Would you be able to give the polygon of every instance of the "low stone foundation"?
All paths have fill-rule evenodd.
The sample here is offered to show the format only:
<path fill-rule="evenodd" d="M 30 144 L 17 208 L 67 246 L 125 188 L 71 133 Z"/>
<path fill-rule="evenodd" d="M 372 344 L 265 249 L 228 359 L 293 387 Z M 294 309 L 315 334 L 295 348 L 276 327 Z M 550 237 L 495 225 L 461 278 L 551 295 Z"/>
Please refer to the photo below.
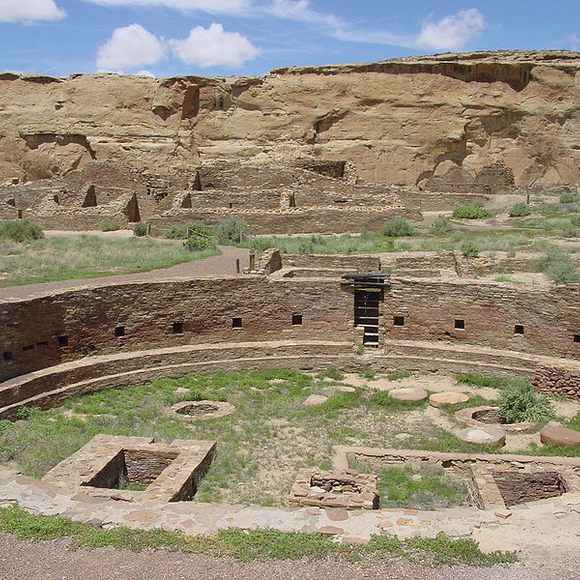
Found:
<path fill-rule="evenodd" d="M 291 502 L 304 506 L 328 507 L 348 509 L 379 509 L 379 498 L 376 485 L 378 477 L 368 474 L 361 474 L 353 470 L 348 470 L 337 472 L 311 471 L 313 470 L 305 469 L 300 471 L 294 484 L 289 498 Z"/>

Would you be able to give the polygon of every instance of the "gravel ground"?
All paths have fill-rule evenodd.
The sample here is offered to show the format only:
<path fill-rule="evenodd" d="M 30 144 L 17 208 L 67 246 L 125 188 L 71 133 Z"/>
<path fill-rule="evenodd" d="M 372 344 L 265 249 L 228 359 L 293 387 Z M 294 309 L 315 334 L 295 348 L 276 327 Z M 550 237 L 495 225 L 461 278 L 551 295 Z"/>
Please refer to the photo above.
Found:
<path fill-rule="evenodd" d="M 143 580 L 326 580 L 429 580 L 443 579 L 472 580 L 580 580 L 580 560 L 577 555 L 545 555 L 537 554 L 533 561 L 509 567 L 475 568 L 461 566 L 449 568 L 427 569 L 401 561 L 388 564 L 350 564 L 342 561 L 326 560 L 290 562 L 278 561 L 241 563 L 230 560 L 161 551 L 150 551 L 139 554 L 107 548 L 94 550 L 70 550 L 65 540 L 35 543 L 18 541 L 11 536 L 0 535 L 0 580 L 105 580 L 120 579 Z"/>

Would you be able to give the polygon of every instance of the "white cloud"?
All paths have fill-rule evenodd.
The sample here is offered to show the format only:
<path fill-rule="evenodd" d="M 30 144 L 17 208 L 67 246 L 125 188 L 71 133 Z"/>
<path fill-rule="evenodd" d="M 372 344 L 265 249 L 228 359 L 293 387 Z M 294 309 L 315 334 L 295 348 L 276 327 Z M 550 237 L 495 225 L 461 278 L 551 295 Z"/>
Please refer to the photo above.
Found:
<path fill-rule="evenodd" d="M 415 42 L 417 47 L 441 50 L 456 50 L 461 48 L 471 40 L 479 35 L 485 26 L 485 21 L 481 12 L 476 8 L 460 11 L 453 15 L 445 17 L 438 21 L 434 22 L 427 21 L 423 23 L 422 29 Z"/>
<path fill-rule="evenodd" d="M 236 32 L 226 32 L 221 24 L 212 23 L 207 29 L 201 26 L 194 27 L 187 38 L 183 40 L 174 40 L 168 41 L 175 56 L 185 63 L 202 67 L 221 66 L 236 68 L 242 67 L 248 61 L 255 59 L 260 54 L 260 50 L 253 45 L 247 38 Z"/>
<path fill-rule="evenodd" d="M 251 8 L 252 0 L 86 0 L 84 1 L 103 6 L 110 6 L 161 7 L 186 11 L 193 11 L 198 10 L 210 13 L 241 13 Z"/>
<path fill-rule="evenodd" d="M 354 27 L 347 21 L 340 17 L 330 13 L 320 12 L 312 8 L 310 0 L 272 0 L 265 10 L 267 14 L 280 18 L 304 22 L 316 25 L 326 30 L 327 34 L 342 41 L 375 44 L 394 45 L 417 49 L 454 50 L 459 49 L 479 35 L 485 26 L 485 20 L 481 12 L 477 9 L 463 10 L 434 22 L 428 20 L 424 22 L 418 34 L 403 34 L 387 30 L 377 30 L 361 29 Z"/>
<path fill-rule="evenodd" d="M 30 23 L 40 21 L 52 21 L 59 20 L 65 17 L 66 13 L 56 5 L 54 0 L 0 0 L 0 22 L 18 23 Z"/>
<path fill-rule="evenodd" d="M 111 70 L 129 69 L 157 63 L 162 59 L 165 53 L 165 48 L 162 42 L 154 35 L 138 24 L 131 25 L 115 29 L 110 39 L 103 44 L 98 50 L 97 59 L 97 65 L 100 69 Z"/>

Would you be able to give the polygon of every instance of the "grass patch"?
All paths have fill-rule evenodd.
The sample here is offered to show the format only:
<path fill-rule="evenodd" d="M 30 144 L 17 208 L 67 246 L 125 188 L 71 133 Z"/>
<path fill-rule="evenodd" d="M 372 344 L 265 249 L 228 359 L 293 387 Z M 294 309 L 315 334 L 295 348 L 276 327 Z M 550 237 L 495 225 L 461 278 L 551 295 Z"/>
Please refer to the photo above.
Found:
<path fill-rule="evenodd" d="M 451 477 L 440 468 L 415 470 L 408 465 L 401 467 L 380 467 L 375 469 L 364 460 L 354 459 L 349 462 L 350 467 L 362 473 L 375 473 L 377 477 L 377 487 L 380 498 L 380 508 L 392 508 L 405 507 L 424 510 L 433 510 L 439 508 L 465 505 L 467 500 L 467 490 L 462 481 Z"/>
<path fill-rule="evenodd" d="M 369 400 L 372 404 L 382 408 L 397 412 L 409 410 L 415 410 L 426 407 L 427 403 L 427 399 L 422 401 L 408 402 L 401 402 L 393 399 L 387 391 L 376 391 L 371 395 Z"/>
<path fill-rule="evenodd" d="M 398 370 L 400 371 L 395 371 L 391 372 L 386 375 L 387 380 L 391 381 L 395 381 L 404 379 L 409 377 L 412 376 L 412 372 L 408 370 Z"/>
<path fill-rule="evenodd" d="M 470 373 L 458 373 L 454 375 L 458 383 L 465 384 L 476 387 L 484 387 L 498 389 L 502 389 L 512 385 L 516 385 L 531 384 L 529 380 L 523 378 L 515 377 L 505 378 L 507 377 L 481 375 Z"/>
<path fill-rule="evenodd" d="M 92 549 L 109 547 L 140 552 L 147 549 L 160 549 L 218 557 L 229 557 L 239 561 L 319 559 L 331 556 L 359 560 L 371 558 L 379 560 L 401 558 L 432 566 L 460 564 L 479 566 L 489 566 L 514 563 L 518 560 L 514 552 L 497 551 L 487 554 L 481 551 L 476 542 L 470 539 L 455 540 L 441 533 L 434 539 L 417 538 L 402 540 L 393 537 L 373 536 L 368 544 L 337 544 L 332 538 L 321 534 L 300 532 L 283 532 L 271 529 L 259 530 L 244 530 L 236 528 L 221 530 L 214 536 L 189 536 L 183 533 L 158 529 L 148 530 L 139 530 L 122 527 L 107 530 L 69 520 L 60 516 L 44 516 L 31 514 L 17 507 L 0 508 L 0 531 L 16 536 L 19 540 L 46 541 L 64 538 L 70 540 L 71 548 L 80 547 Z"/>
<path fill-rule="evenodd" d="M 18 245 L 10 250 L 10 255 L 0 255 L 0 270 L 6 277 L 0 281 L 0 286 L 11 286 L 60 280 L 75 279 L 148 271 L 166 267 L 219 254 L 218 250 L 209 250 L 202 252 L 191 252 L 176 244 L 148 238 L 107 239 L 88 235 L 81 235 L 72 237 L 58 237 L 38 240 Z"/>

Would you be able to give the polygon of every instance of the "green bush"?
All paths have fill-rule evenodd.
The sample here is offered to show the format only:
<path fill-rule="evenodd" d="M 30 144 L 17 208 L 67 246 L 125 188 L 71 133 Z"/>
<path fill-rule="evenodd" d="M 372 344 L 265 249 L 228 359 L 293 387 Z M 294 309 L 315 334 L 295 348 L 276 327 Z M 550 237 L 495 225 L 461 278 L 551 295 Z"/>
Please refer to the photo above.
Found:
<path fill-rule="evenodd" d="M 538 263 L 538 268 L 548 278 L 556 284 L 571 284 L 580 282 L 580 275 L 575 264 L 569 255 L 560 251 L 553 251 L 546 254 Z"/>
<path fill-rule="evenodd" d="M 241 243 L 248 235 L 248 229 L 247 225 L 244 221 L 234 217 L 231 217 L 226 220 L 218 224 L 214 229 L 216 238 L 221 242 L 226 243 Z"/>
<path fill-rule="evenodd" d="M 414 235 L 414 229 L 412 225 L 405 219 L 400 217 L 396 217 L 387 221 L 384 226 L 383 232 L 385 236 L 392 237 L 409 237 Z"/>
<path fill-rule="evenodd" d="M 147 235 L 148 229 L 148 225 L 147 223 L 139 222 L 133 227 L 133 232 L 136 237 L 142 237 Z"/>
<path fill-rule="evenodd" d="M 452 226 L 451 222 L 448 217 L 443 216 L 439 216 L 436 220 L 432 225 L 430 229 L 430 233 L 434 235 L 444 235 L 452 231 Z"/>
<path fill-rule="evenodd" d="M 24 241 L 40 239 L 44 237 L 42 229 L 37 225 L 25 220 L 15 220 L 13 221 L 5 221 L 0 223 L 0 240 L 6 240 L 16 242 L 24 242 Z"/>
<path fill-rule="evenodd" d="M 187 239 L 187 226 L 171 226 L 165 233 L 165 237 L 168 239 Z"/>
<path fill-rule="evenodd" d="M 188 227 L 188 236 L 184 243 L 185 248 L 191 251 L 200 251 L 215 248 L 216 242 L 212 231 L 207 226 L 200 224 L 195 224 Z"/>
<path fill-rule="evenodd" d="M 508 387 L 503 391 L 498 404 L 501 416 L 506 423 L 528 422 L 537 423 L 546 423 L 555 416 L 555 412 L 551 403 L 547 396 L 538 394 L 534 392 L 533 387 L 529 384 L 521 384 Z"/>
<path fill-rule="evenodd" d="M 113 220 L 107 220 L 101 224 L 101 231 L 105 232 L 116 231 L 120 230 L 121 229 L 121 225 L 117 222 Z"/>
<path fill-rule="evenodd" d="M 574 203 L 578 200 L 578 196 L 575 194 L 571 192 L 565 192 L 560 195 L 560 203 L 565 204 L 570 204 Z"/>
<path fill-rule="evenodd" d="M 510 217 L 521 217 L 530 215 L 532 213 L 531 209 L 528 204 L 522 202 L 516 204 L 510 208 L 508 213 Z"/>
<path fill-rule="evenodd" d="M 471 240 L 466 240 L 461 244 L 460 248 L 463 256 L 468 257 L 478 257 L 480 252 L 479 248 L 475 242 Z"/>
<path fill-rule="evenodd" d="M 570 218 L 570 223 L 571 221 L 572 226 L 576 227 L 580 227 L 580 215 L 575 215 Z"/>
<path fill-rule="evenodd" d="M 481 219 L 489 217 L 491 214 L 490 212 L 479 204 L 474 203 L 472 204 L 457 204 L 453 209 L 453 217 L 457 219 Z"/>

